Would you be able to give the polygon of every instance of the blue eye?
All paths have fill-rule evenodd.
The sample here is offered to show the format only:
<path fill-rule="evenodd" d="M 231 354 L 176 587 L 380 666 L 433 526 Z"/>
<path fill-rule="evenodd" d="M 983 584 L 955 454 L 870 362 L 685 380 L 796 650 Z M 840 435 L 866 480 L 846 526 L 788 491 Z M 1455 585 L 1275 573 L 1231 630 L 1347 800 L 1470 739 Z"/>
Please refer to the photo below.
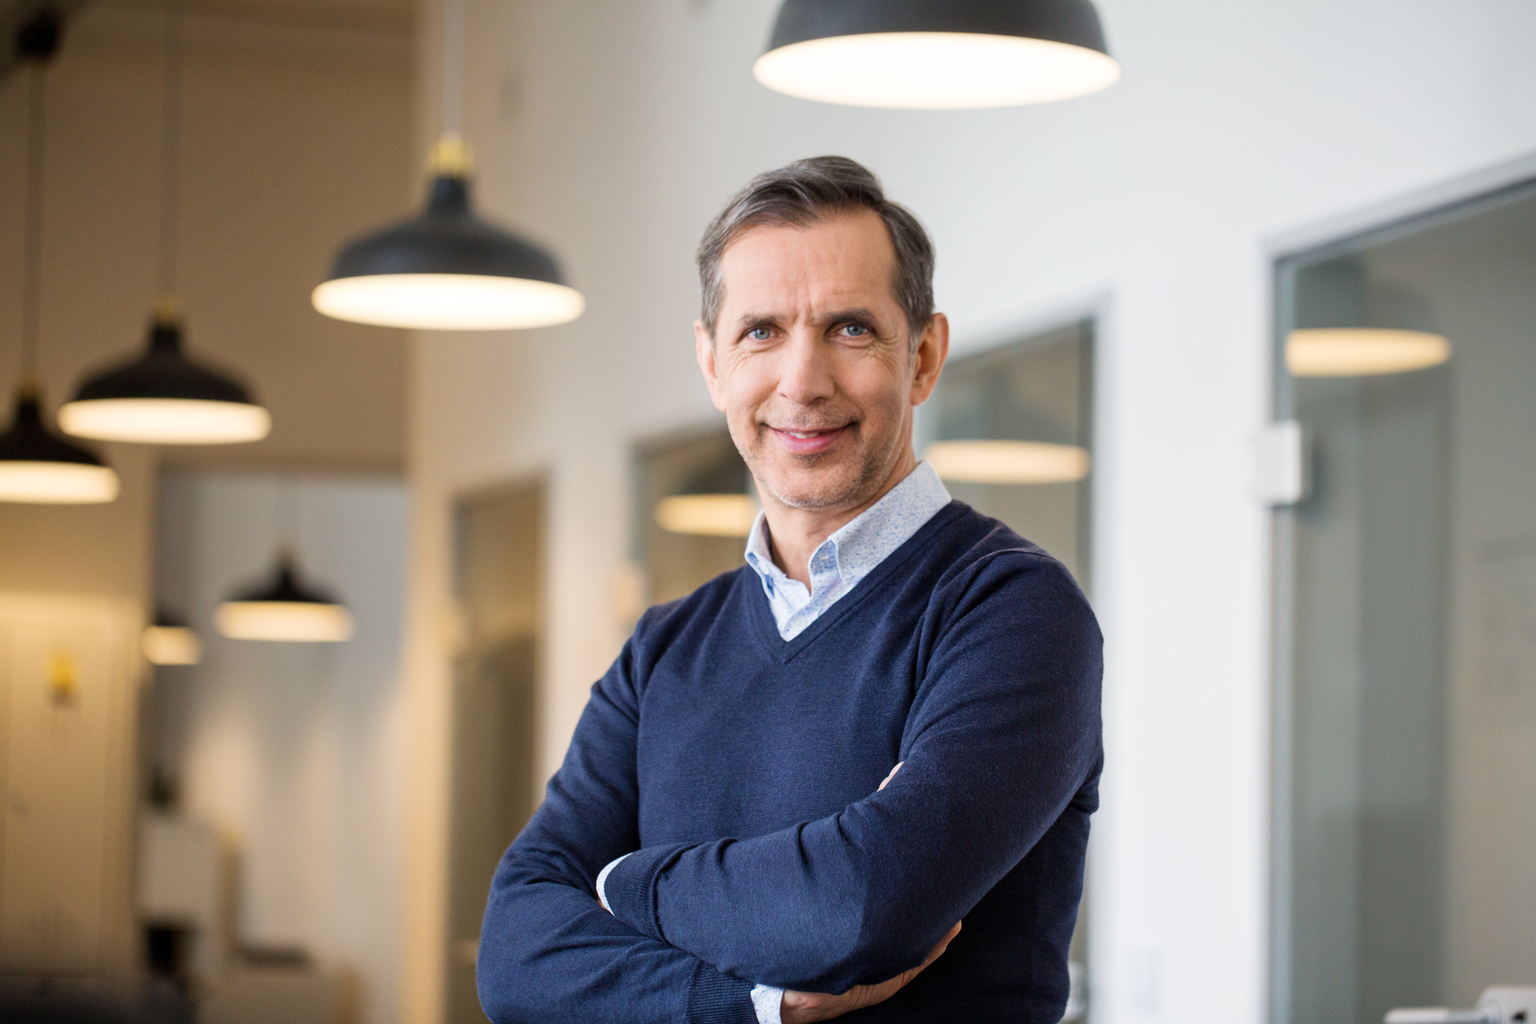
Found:
<path fill-rule="evenodd" d="M 842 329 L 847 336 L 854 337 L 860 337 L 867 336 L 870 332 L 869 328 L 860 324 L 848 324 Z"/>
<path fill-rule="evenodd" d="M 764 341 L 769 339 L 771 335 L 770 329 L 763 327 L 759 327 L 751 330 L 747 333 L 747 337 L 753 340 Z"/>

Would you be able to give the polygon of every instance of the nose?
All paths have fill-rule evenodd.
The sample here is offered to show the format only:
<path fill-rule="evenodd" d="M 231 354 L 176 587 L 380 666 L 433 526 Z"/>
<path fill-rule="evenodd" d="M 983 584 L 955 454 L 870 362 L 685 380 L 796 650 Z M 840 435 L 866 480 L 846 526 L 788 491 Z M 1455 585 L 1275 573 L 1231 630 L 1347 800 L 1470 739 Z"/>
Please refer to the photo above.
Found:
<path fill-rule="evenodd" d="M 778 391 L 783 398 L 800 405 L 808 405 L 833 397 L 835 390 L 829 347 L 816 331 L 795 331 L 784 348 Z"/>

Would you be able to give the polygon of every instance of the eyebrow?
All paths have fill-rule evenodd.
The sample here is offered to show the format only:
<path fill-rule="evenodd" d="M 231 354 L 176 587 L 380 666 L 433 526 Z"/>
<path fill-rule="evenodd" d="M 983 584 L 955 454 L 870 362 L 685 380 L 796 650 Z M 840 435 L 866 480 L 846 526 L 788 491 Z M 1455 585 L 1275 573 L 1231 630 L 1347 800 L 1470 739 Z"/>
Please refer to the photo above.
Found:
<path fill-rule="evenodd" d="M 823 323 L 830 324 L 841 323 L 853 321 L 872 323 L 878 322 L 878 318 L 872 310 L 862 307 L 850 309 L 835 311 L 823 319 Z"/>
<path fill-rule="evenodd" d="M 850 322 L 878 323 L 879 319 L 871 309 L 861 307 L 836 310 L 820 318 L 822 324 L 827 325 Z M 781 324 L 781 318 L 779 314 L 746 312 L 737 319 L 737 331 L 743 333 L 761 326 Z"/>

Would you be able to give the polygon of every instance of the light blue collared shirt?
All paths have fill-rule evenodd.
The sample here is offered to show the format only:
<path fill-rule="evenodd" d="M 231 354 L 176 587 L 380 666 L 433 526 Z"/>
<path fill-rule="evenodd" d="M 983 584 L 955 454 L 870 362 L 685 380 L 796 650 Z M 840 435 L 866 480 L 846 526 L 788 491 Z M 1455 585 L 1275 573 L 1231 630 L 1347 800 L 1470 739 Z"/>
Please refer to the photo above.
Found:
<path fill-rule="evenodd" d="M 773 563 L 769 543 L 769 533 L 765 515 L 760 512 L 751 529 L 745 554 L 746 562 L 760 578 L 781 637 L 787 642 L 805 630 L 950 502 L 951 496 L 930 464 L 922 460 L 912 472 L 872 506 L 828 537 L 812 554 L 809 562 L 810 588 L 788 576 Z M 782 988 L 757 984 L 750 993 L 759 1024 L 781 1024 Z M 607 908 L 604 886 L 607 876 L 626 854 L 609 863 L 599 873 L 595 885 L 600 902 Z"/>
<path fill-rule="evenodd" d="M 951 496 L 930 464 L 924 461 L 876 503 L 828 537 L 813 552 L 808 564 L 811 588 L 791 578 L 774 564 L 770 551 L 766 516 L 760 512 L 749 535 L 745 559 L 761 580 L 782 639 L 789 641 L 802 632 L 950 502 Z"/>

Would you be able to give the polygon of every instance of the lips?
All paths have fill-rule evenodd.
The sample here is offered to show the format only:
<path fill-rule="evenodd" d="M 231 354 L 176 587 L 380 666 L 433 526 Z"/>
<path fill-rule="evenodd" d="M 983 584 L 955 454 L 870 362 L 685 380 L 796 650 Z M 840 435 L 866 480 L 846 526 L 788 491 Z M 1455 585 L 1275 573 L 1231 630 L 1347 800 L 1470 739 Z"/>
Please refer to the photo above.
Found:
<path fill-rule="evenodd" d="M 812 455 L 821 453 L 829 449 L 850 430 L 850 424 L 841 427 L 826 429 L 782 429 L 770 427 L 768 429 L 786 451 L 796 455 Z"/>

